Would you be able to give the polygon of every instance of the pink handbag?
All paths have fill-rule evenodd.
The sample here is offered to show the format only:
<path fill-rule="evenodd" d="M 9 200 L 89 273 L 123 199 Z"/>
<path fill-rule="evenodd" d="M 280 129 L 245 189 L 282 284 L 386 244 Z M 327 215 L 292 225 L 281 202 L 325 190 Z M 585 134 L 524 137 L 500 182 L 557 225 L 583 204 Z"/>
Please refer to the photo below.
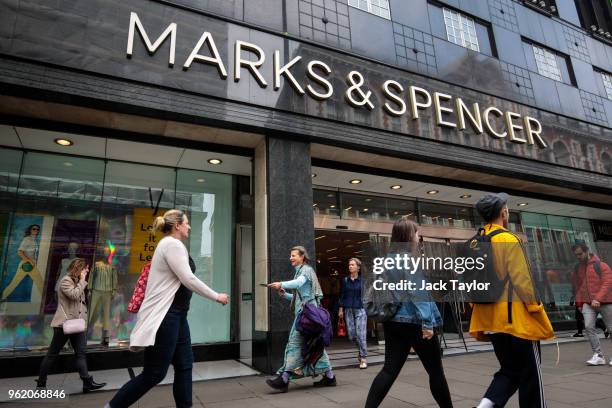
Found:
<path fill-rule="evenodd" d="M 60 303 L 60 308 L 62 308 L 62 311 L 66 317 L 66 319 L 62 325 L 63 331 L 65 335 L 81 333 L 86 331 L 86 322 L 84 318 L 69 319 L 63 308 Z"/>

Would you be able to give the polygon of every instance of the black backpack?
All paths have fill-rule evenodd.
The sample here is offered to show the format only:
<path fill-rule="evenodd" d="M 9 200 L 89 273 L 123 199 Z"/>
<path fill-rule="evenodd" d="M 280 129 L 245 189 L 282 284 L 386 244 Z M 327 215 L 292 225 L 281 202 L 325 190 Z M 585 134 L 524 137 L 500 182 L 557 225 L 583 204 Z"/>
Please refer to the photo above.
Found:
<path fill-rule="evenodd" d="M 484 269 L 467 269 L 462 276 L 464 282 L 489 283 L 488 290 L 471 290 L 465 294 L 469 302 L 477 304 L 488 304 L 498 302 L 502 295 L 507 282 L 511 282 L 508 289 L 509 295 L 507 301 L 511 302 L 512 284 L 508 273 L 504 279 L 500 279 L 495 270 L 491 240 L 495 236 L 507 230 L 498 229 L 486 235 L 484 228 L 480 228 L 477 233 L 464 244 L 463 252 L 463 256 L 474 258 L 483 258 Z"/>

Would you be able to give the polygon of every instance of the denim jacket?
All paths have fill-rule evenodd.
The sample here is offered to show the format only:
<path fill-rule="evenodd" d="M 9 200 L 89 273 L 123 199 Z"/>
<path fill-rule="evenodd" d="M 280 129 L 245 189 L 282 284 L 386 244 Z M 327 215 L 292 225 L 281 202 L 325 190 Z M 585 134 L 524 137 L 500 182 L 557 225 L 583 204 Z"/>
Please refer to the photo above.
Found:
<path fill-rule="evenodd" d="M 420 291 L 413 295 L 415 300 L 403 301 L 399 310 L 391 320 L 395 322 L 417 324 L 426 329 L 432 329 L 436 327 L 442 326 L 443 322 L 439 311 L 436 304 L 431 297 L 431 293 Z M 417 282 L 420 287 L 421 281 L 425 279 L 423 271 L 419 269 L 412 276 L 411 280 Z M 401 277 L 401 273 L 393 269 L 386 272 L 392 274 L 394 273 Z M 389 254 L 388 257 L 393 258 L 397 254 Z"/>

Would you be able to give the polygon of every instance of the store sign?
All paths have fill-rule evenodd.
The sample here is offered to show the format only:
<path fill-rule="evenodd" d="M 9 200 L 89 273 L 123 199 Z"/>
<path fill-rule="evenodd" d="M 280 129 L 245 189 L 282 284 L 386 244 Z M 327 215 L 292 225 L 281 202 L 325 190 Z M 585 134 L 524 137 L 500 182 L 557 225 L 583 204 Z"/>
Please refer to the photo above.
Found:
<path fill-rule="evenodd" d="M 144 265 L 151 260 L 156 246 L 163 235 L 153 233 L 152 222 L 154 218 L 152 208 L 133 208 L 132 230 L 130 256 L 129 269 L 129 273 L 140 273 Z M 159 212 L 164 213 L 165 209 L 160 209 Z"/>
<path fill-rule="evenodd" d="M 385 80 L 380 91 L 385 99 L 378 106 L 372 90 L 368 88 L 366 76 L 357 70 L 350 71 L 345 78 L 345 85 L 343 89 L 335 89 L 329 78 L 333 68 L 323 61 L 318 60 L 302 61 L 302 56 L 296 56 L 287 63 L 281 64 L 281 51 L 275 50 L 272 54 L 272 84 L 268 83 L 264 77 L 262 68 L 267 58 L 265 51 L 256 44 L 239 40 L 233 43 L 233 66 L 229 67 L 220 54 L 211 32 L 205 31 L 191 50 L 181 61 L 183 70 L 188 71 L 194 63 L 208 64 L 216 67 L 221 81 L 231 77 L 236 82 L 240 81 L 245 70 L 251 75 L 261 88 L 271 88 L 277 93 L 280 89 L 283 81 L 289 84 L 294 92 L 321 101 L 332 99 L 337 93 L 342 93 L 344 101 L 355 109 L 364 109 L 370 111 L 381 109 L 388 115 L 395 117 L 408 117 L 414 120 L 419 120 L 420 112 L 431 109 L 437 126 L 464 131 L 469 125 L 477 135 L 486 133 L 492 138 L 505 140 L 512 143 L 546 148 L 547 144 L 542 137 L 542 125 L 537 119 L 507 110 L 505 111 L 494 106 L 481 106 L 477 103 L 467 104 L 459 97 L 414 86 L 405 87 L 400 82 L 393 80 Z M 170 43 L 168 62 L 170 68 L 175 67 L 176 59 L 177 23 L 171 23 L 154 42 L 150 39 L 137 13 L 131 12 L 126 52 L 128 59 L 133 56 L 135 36 L 138 32 L 150 55 L 154 54 L 167 39 Z M 303 71 L 306 81 L 301 83 L 295 78 L 300 67 Z"/>

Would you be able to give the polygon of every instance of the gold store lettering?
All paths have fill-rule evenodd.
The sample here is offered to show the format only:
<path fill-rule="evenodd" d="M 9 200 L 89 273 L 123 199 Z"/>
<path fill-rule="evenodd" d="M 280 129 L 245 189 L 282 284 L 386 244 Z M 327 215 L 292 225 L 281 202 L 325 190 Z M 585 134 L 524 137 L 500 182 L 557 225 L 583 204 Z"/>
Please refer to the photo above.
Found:
<path fill-rule="evenodd" d="M 509 111 L 503 111 L 493 105 L 482 109 L 476 102 L 469 106 L 460 98 L 436 91 L 432 93 L 425 89 L 415 86 L 409 86 L 406 90 L 402 84 L 393 80 L 387 80 L 382 86 L 381 90 L 386 100 L 382 106 L 383 111 L 393 117 L 401 117 L 407 114 L 414 120 L 418 120 L 420 111 L 432 108 L 435 125 L 465 131 L 469 125 L 477 135 L 487 133 L 493 138 L 506 140 L 512 143 L 534 145 L 540 148 L 546 148 L 547 144 L 542 137 L 542 125 L 536 118 Z M 301 85 L 290 70 L 301 63 L 302 57 L 298 55 L 282 66 L 280 50 L 274 50 L 272 59 L 273 81 L 273 91 L 280 91 L 282 79 L 299 95 L 308 94 L 311 98 L 321 101 L 331 98 L 335 93 L 332 84 L 327 78 L 333 71 L 324 61 L 312 60 L 306 64 L 305 75 L 309 82 L 305 87 Z M 234 44 L 234 64 L 232 72 L 234 81 L 239 82 L 245 69 L 261 88 L 267 88 L 268 84 L 261 71 L 266 61 L 266 55 L 263 49 L 256 44 L 238 40 Z M 138 32 L 149 54 L 153 55 L 168 38 L 170 42 L 169 67 L 174 67 L 176 53 L 177 23 L 170 23 L 158 38 L 152 42 L 136 12 L 131 12 L 126 53 L 128 58 L 133 57 L 134 38 Z M 228 71 L 222 59 L 211 33 L 206 31 L 201 36 L 182 66 L 183 70 L 188 71 L 194 62 L 215 65 L 221 79 L 227 79 Z M 371 98 L 372 91 L 368 89 L 363 75 L 357 71 L 351 71 L 346 78 L 347 86 L 345 100 L 351 106 L 357 109 L 375 109 Z M 203 48 L 208 52 L 201 53 Z"/>

